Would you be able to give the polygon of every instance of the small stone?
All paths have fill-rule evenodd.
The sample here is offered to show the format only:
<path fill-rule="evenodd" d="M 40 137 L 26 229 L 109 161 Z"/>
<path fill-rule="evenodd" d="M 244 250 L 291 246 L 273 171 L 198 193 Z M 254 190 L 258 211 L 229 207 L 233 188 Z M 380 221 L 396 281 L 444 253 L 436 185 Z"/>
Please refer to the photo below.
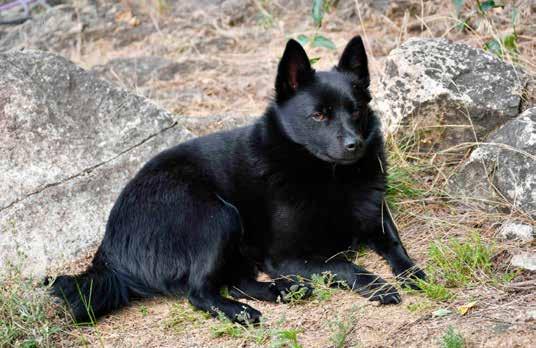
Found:
<path fill-rule="evenodd" d="M 494 325 L 493 330 L 495 333 L 499 333 L 499 334 L 507 332 L 510 328 L 511 328 L 512 324 L 499 322 Z"/>
<path fill-rule="evenodd" d="M 536 271 L 536 253 L 524 252 L 513 256 L 513 257 L 511 261 L 512 266 L 513 266 L 525 269 L 531 271 Z"/>
<path fill-rule="evenodd" d="M 80 39 L 85 41 L 91 39 L 98 39 L 103 37 L 113 30 L 114 25 L 98 14 L 96 5 L 92 4 L 88 4 L 81 9 L 75 6 L 66 4 L 53 7 L 42 13 L 32 17 L 32 19 L 19 26 L 0 39 L 0 52 L 7 51 L 13 49 L 30 48 L 53 51 L 59 51 L 63 49 L 72 49 Z"/>
<path fill-rule="evenodd" d="M 527 242 L 534 240 L 534 236 L 535 232 L 533 226 L 525 224 L 512 221 L 506 221 L 501 227 L 499 231 L 499 235 L 504 239 L 514 239 L 521 240 Z"/>

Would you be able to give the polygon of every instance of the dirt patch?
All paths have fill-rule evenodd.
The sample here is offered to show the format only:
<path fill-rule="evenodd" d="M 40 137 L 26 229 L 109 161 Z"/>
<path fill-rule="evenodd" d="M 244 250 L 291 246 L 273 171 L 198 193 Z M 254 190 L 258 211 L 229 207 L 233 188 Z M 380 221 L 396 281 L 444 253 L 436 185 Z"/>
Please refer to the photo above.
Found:
<path fill-rule="evenodd" d="M 298 333 L 298 342 L 303 347 L 332 347 L 339 323 L 350 323 L 343 347 L 420 347 L 441 346 L 443 334 L 451 327 L 463 336 L 467 347 L 530 347 L 536 336 L 536 320 L 532 317 L 536 307 L 534 292 L 536 288 L 536 276 L 528 272 L 519 272 L 511 283 L 495 285 L 474 283 L 467 287 L 454 290 L 455 299 L 445 302 L 431 300 L 422 295 L 401 290 L 403 301 L 400 305 L 380 306 L 346 290 L 334 290 L 331 298 L 324 300 L 315 299 L 296 304 L 273 304 L 250 300 L 243 301 L 263 312 L 266 330 L 295 329 Z M 203 317 L 200 312 L 194 311 L 185 299 L 158 298 L 134 303 L 129 307 L 102 319 L 95 327 L 74 329 L 69 336 L 63 336 L 60 343 L 68 346 L 75 342 L 84 342 L 89 345 L 116 347 L 136 346 L 157 347 L 251 347 L 269 346 L 272 340 L 256 343 L 253 338 L 243 334 L 237 337 L 226 335 L 218 337 L 214 331 L 221 327 L 221 320 Z M 476 226 L 486 240 L 492 242 L 494 232 L 493 225 L 499 216 L 484 216 L 472 213 L 465 216 L 446 214 L 439 210 L 428 210 L 424 207 L 419 219 L 406 220 L 407 216 L 400 212 L 397 219 L 401 224 L 401 236 L 407 246 L 409 253 L 419 265 L 427 265 L 429 241 L 453 238 L 466 236 Z M 371 251 L 356 258 L 356 262 L 391 282 L 395 282 L 385 261 Z M 509 245 L 497 247 L 494 260 L 497 268 L 507 267 L 510 253 L 525 247 L 513 242 Z M 184 319 L 174 325 L 170 325 L 176 307 L 180 313 L 186 313 Z M 471 302 L 476 304 L 465 314 L 460 314 L 459 308 Z M 86 257 L 71 270 L 79 269 L 90 260 Z M 447 310 L 447 315 L 435 315 L 442 310 Z"/>

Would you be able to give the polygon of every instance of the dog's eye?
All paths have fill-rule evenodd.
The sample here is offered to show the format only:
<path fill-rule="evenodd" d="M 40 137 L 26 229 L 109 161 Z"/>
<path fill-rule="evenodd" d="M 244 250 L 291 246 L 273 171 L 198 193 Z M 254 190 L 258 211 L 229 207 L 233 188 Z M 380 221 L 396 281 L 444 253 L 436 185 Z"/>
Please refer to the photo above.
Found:
<path fill-rule="evenodd" d="M 321 122 L 322 122 L 328 119 L 327 118 L 323 113 L 319 112 L 315 112 L 310 116 L 312 117 L 314 121 Z"/>

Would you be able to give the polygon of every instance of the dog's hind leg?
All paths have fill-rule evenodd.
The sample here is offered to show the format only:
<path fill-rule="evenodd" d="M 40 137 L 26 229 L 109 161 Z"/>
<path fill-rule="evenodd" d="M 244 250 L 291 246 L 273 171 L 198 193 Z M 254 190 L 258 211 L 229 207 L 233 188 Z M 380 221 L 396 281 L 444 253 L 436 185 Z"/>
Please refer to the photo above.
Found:
<path fill-rule="evenodd" d="M 217 316 L 221 313 L 233 321 L 242 323 L 243 324 L 259 322 L 261 316 L 260 312 L 248 305 L 240 302 L 222 297 L 220 293 L 220 288 L 218 287 L 211 286 L 207 284 L 198 288 L 191 289 L 188 294 L 188 298 L 192 305 L 199 309 L 206 311 L 213 316 Z"/>
<path fill-rule="evenodd" d="M 261 313 L 250 306 L 231 299 L 224 298 L 220 292 L 222 287 L 236 271 L 233 267 L 240 255 L 239 246 L 242 230 L 239 214 L 235 208 L 224 202 L 215 195 L 208 197 L 204 195 L 191 203 L 195 211 L 192 216 L 199 222 L 191 226 L 197 230 L 194 232 L 196 241 L 191 252 L 192 261 L 188 279 L 188 300 L 196 307 L 206 311 L 215 317 L 221 313 L 234 321 L 245 323 L 253 323 L 259 321 Z"/>

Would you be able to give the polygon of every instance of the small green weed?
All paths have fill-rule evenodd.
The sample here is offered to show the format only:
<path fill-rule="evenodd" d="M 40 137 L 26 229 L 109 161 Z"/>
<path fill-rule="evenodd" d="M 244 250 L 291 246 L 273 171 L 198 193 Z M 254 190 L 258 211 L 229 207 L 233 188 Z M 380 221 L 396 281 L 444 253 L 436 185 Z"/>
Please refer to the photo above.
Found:
<path fill-rule="evenodd" d="M 519 50 L 517 42 L 518 40 L 518 36 L 516 32 L 504 36 L 503 38 L 494 38 L 484 44 L 484 50 L 488 51 L 500 58 L 504 58 L 508 54 L 515 59 L 519 54 Z"/>
<path fill-rule="evenodd" d="M 297 285 L 292 285 L 287 293 L 285 293 L 284 297 L 284 301 L 292 305 L 303 303 L 306 297 L 308 290 L 306 287 L 302 287 Z"/>
<path fill-rule="evenodd" d="M 323 0 L 312 0 L 312 9 L 311 14 L 313 21 L 315 25 L 315 33 L 309 36 L 302 34 L 297 36 L 297 41 L 303 46 L 308 44 L 312 47 L 320 47 L 333 50 L 337 47 L 334 42 L 330 39 L 319 33 L 322 27 L 325 13 L 329 12 L 333 9 L 335 5 L 335 1 Z M 318 58 L 312 58 L 309 63 L 314 64 L 320 59 Z"/>
<path fill-rule="evenodd" d="M 519 271 L 515 270 L 517 271 L 509 271 L 503 274 L 498 280 L 499 283 L 508 283 L 512 282 L 515 277 L 519 274 Z"/>
<path fill-rule="evenodd" d="M 328 272 L 319 275 L 314 273 L 311 277 L 311 284 L 313 287 L 313 295 L 314 299 L 321 301 L 325 301 L 330 300 L 333 294 L 333 290 L 331 287 L 333 283 L 333 275 Z"/>
<path fill-rule="evenodd" d="M 496 35 L 484 43 L 483 49 L 490 52 L 503 60 L 507 56 L 511 57 L 515 62 L 519 55 L 518 38 L 519 38 L 516 27 L 519 11 L 515 6 L 512 6 L 510 20 L 512 28 L 512 32 L 502 37 Z M 475 19 L 487 22 L 491 28 L 494 24 L 489 15 L 490 11 L 497 8 L 504 8 L 504 2 L 499 2 L 492 0 L 481 1 L 477 0 L 474 6 L 466 13 L 462 13 L 466 2 L 465 0 L 452 0 L 456 11 L 456 16 L 460 22 L 457 27 L 461 30 L 468 29 L 474 31 L 469 24 L 470 19 Z"/>
<path fill-rule="evenodd" d="M 148 315 L 148 308 L 144 305 L 140 305 L 139 310 L 142 316 L 145 317 Z"/>
<path fill-rule="evenodd" d="M 449 326 L 449 327 L 446 332 L 442 337 L 441 342 L 441 347 L 444 348 L 461 348 L 465 347 L 465 341 L 462 335 L 455 330 L 452 326 Z"/>
<path fill-rule="evenodd" d="M 312 274 L 310 283 L 313 287 L 313 299 L 320 301 L 325 301 L 331 299 L 336 288 L 341 288 L 348 289 L 347 285 L 344 281 L 336 280 L 334 275 L 330 272 L 324 272 L 321 274 Z"/>
<path fill-rule="evenodd" d="M 281 348 L 285 347 L 294 348 L 302 348 L 302 346 L 298 340 L 298 335 L 300 331 L 296 329 L 279 329 L 272 332 L 271 337 L 272 342 L 271 345 L 272 348 Z"/>
<path fill-rule="evenodd" d="M 334 321 L 330 323 L 331 327 L 334 329 L 334 333 L 330 337 L 330 341 L 333 347 L 342 348 L 347 346 L 347 342 L 348 336 L 354 328 L 355 318 L 353 312 L 347 319 L 343 320 L 339 318 Z"/>
<path fill-rule="evenodd" d="M 270 347 L 277 348 L 289 347 L 296 348 L 301 348 L 298 339 L 299 330 L 292 328 L 284 328 L 278 327 L 284 323 L 283 319 L 277 322 L 276 327 L 272 328 L 267 327 L 263 321 L 256 325 L 249 324 L 247 325 L 243 325 L 231 322 L 223 313 L 219 313 L 217 322 L 212 325 L 211 329 L 213 337 L 225 337 L 238 338 L 260 345 L 266 345 L 270 341 Z"/>
<path fill-rule="evenodd" d="M 270 336 L 263 322 L 256 325 L 251 324 L 243 325 L 230 321 L 221 311 L 218 315 L 217 320 L 211 327 L 211 332 L 214 337 L 222 337 L 241 338 L 257 344 L 264 344 L 269 340 Z"/>
<path fill-rule="evenodd" d="M 231 321 L 221 313 L 219 314 L 217 323 L 211 326 L 211 332 L 214 337 L 220 337 L 224 336 L 236 338 L 246 336 L 245 334 L 247 331 L 246 327 Z"/>

